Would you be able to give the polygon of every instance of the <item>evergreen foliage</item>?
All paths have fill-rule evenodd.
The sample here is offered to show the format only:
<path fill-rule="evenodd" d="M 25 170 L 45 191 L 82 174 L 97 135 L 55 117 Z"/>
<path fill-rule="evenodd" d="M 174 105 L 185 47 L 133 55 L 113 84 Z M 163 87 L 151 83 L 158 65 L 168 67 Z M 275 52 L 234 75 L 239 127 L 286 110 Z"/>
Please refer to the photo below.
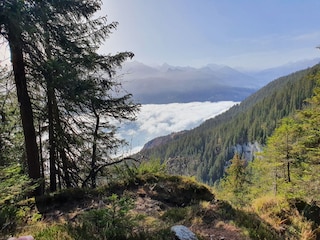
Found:
<path fill-rule="evenodd" d="M 237 152 L 231 160 L 231 164 L 226 170 L 226 174 L 224 178 L 219 182 L 219 189 L 223 189 L 223 192 L 226 196 L 223 197 L 223 199 L 227 199 L 231 201 L 235 205 L 244 205 L 247 200 L 246 197 L 249 183 L 250 179 L 250 174 L 247 167 L 247 163 L 245 159 L 241 159 L 240 155 Z"/>
<path fill-rule="evenodd" d="M 34 190 L 36 186 L 31 184 L 31 180 L 23 172 L 20 166 L 15 164 L 10 166 L 4 167 L 0 167 L 0 187 L 1 191 L 0 196 L 0 235 L 10 232 L 14 231 L 20 222 L 24 220 L 25 212 L 30 208 L 22 205 L 20 202 L 27 198 L 28 194 Z"/>
<path fill-rule="evenodd" d="M 175 139 L 155 148 L 141 151 L 143 155 L 161 159 L 163 161 L 170 159 L 183 158 L 191 164 L 195 164 L 193 175 L 197 175 L 198 179 L 206 183 L 212 184 L 223 176 L 225 164 L 234 154 L 234 148 L 237 144 L 258 143 L 264 145 L 267 139 L 279 124 L 281 119 L 292 114 L 295 110 L 302 109 L 305 104 L 305 99 L 310 97 L 318 77 L 320 66 L 317 65 L 312 68 L 300 71 L 278 79 L 272 82 L 246 99 L 238 105 L 236 105 L 224 113 L 212 119 L 208 120 L 196 128 L 180 135 Z"/>
<path fill-rule="evenodd" d="M 86 213 L 81 216 L 80 222 L 77 228 L 75 228 L 75 239 L 127 239 L 133 234 L 132 229 L 136 224 L 136 220 L 134 216 L 130 216 L 129 212 L 133 207 L 133 203 L 132 199 L 125 197 L 119 198 L 115 193 L 106 199 L 109 203 L 107 207 L 102 209 L 93 210 Z"/>
<path fill-rule="evenodd" d="M 97 53 L 98 49 L 116 27 L 117 22 L 107 23 L 106 17 L 96 17 L 96 13 L 101 7 L 102 2 L 97 0 L 83 1 L 6 1 L 0 5 L 0 19 L 1 37 L 9 46 L 16 90 L 19 104 L 26 152 L 26 157 L 29 176 L 34 180 L 47 179 L 45 165 L 49 165 L 49 185 L 50 191 L 55 191 L 59 188 L 68 188 L 83 185 L 96 187 L 96 180 L 101 168 L 114 160 L 110 157 L 124 141 L 116 137 L 115 121 L 134 120 L 139 105 L 132 101 L 132 95 L 124 91 L 119 80 L 116 76 L 116 71 L 126 59 L 134 57 L 132 52 L 121 52 L 114 55 L 102 55 Z M 44 184 L 36 190 L 38 195 L 43 193 Z"/>
<path fill-rule="evenodd" d="M 235 188 L 243 194 L 239 196 L 237 191 L 230 191 L 230 187 L 224 183 L 229 182 L 236 184 L 239 177 L 239 171 L 235 171 L 237 165 L 233 163 L 227 170 L 227 174 L 217 187 L 218 195 L 234 204 L 241 202 L 246 207 L 252 206 L 254 211 L 268 222 L 275 229 L 280 233 L 287 223 L 291 226 L 284 232 L 284 236 L 289 239 L 318 239 L 319 235 L 319 222 L 312 217 L 308 209 L 313 207 L 313 214 L 318 215 L 318 201 L 320 196 L 319 187 L 319 134 L 320 118 L 319 120 L 320 93 L 319 89 L 320 79 L 320 74 L 316 72 L 313 76 L 317 82 L 317 86 L 314 89 L 314 95 L 307 99 L 307 105 L 301 110 L 296 111 L 288 117 L 282 119 L 279 125 L 267 140 L 267 144 L 262 153 L 257 156 L 247 169 L 251 172 L 248 176 L 250 180 L 244 189 L 239 185 Z M 238 159 L 236 155 L 234 159 Z"/>
<path fill-rule="evenodd" d="M 13 87 L 12 86 L 12 78 L 5 67 L 4 68 L 0 67 L 0 103 L 1 101 L 0 110 L 0 117 L 1 115 L 0 124 L 0 166 L 7 166 L 13 163 L 18 163 L 23 164 L 22 158 L 24 154 L 23 151 L 23 137 L 21 133 L 21 122 L 19 119 L 18 106 Z"/>

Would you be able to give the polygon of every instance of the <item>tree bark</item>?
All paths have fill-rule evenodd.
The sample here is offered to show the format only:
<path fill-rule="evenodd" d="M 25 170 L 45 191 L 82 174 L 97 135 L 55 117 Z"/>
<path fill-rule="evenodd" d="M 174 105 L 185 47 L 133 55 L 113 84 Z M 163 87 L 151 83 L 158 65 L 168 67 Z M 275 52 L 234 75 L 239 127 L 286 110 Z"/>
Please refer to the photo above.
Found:
<path fill-rule="evenodd" d="M 28 92 L 27 86 L 27 82 L 25 70 L 25 64 L 23 56 L 23 45 L 21 39 L 21 32 L 18 25 L 17 27 L 13 24 L 8 24 L 8 40 L 10 48 L 11 56 L 11 60 L 13 68 L 15 82 L 20 111 L 24 135 L 26 153 L 27 159 L 28 173 L 31 179 L 37 181 L 41 179 L 39 156 L 38 148 L 36 139 L 36 135 L 34 125 L 34 121 L 31 102 Z M 34 193 L 37 196 L 42 195 L 42 187 L 38 186 Z"/>
<path fill-rule="evenodd" d="M 47 92 L 48 104 L 47 102 L 48 111 L 49 131 L 49 156 L 50 176 L 50 192 L 54 192 L 57 190 L 56 169 L 56 149 L 54 129 L 54 120 L 53 105 L 54 91 L 51 86 L 51 81 L 50 83 L 48 79 L 47 82 L 48 88 Z"/>
<path fill-rule="evenodd" d="M 95 172 L 96 168 L 97 156 L 97 146 L 98 132 L 100 124 L 100 117 L 98 113 L 96 111 L 94 105 L 94 103 L 92 103 L 92 106 L 94 114 L 96 119 L 95 128 L 93 135 L 92 155 L 91 162 L 91 173 L 90 171 L 91 179 L 91 186 L 92 188 L 96 188 L 96 184 L 97 172 Z"/>

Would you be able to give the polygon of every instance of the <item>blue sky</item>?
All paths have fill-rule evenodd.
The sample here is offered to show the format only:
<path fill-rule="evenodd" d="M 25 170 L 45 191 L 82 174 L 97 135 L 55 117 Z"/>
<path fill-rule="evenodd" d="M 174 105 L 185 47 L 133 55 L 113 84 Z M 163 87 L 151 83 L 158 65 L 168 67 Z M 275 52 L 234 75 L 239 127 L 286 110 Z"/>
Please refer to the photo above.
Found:
<path fill-rule="evenodd" d="M 314 0 L 170 0 L 103 0 L 104 4 L 101 14 L 107 14 L 109 21 L 118 21 L 119 25 L 116 31 L 109 38 L 101 49 L 102 53 L 114 53 L 127 50 L 135 53 L 134 60 L 153 65 L 167 63 L 172 65 L 200 67 L 209 63 L 224 64 L 234 67 L 250 69 L 259 69 L 276 66 L 287 63 L 320 57 L 320 51 L 314 47 L 320 45 L 320 0 Z"/>

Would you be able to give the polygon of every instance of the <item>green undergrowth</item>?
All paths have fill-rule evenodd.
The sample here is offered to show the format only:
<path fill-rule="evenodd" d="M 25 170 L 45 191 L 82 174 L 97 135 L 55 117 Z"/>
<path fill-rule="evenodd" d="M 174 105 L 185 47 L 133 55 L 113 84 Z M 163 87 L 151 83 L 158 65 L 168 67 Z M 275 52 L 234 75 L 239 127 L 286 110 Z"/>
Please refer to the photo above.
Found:
<path fill-rule="evenodd" d="M 2 219 L 6 222 L 5 215 L 15 226 L 7 225 L 6 232 L 0 232 L 5 239 L 12 235 L 32 235 L 38 240 L 63 239 L 67 240 L 96 239 L 151 239 L 169 239 L 171 226 L 179 224 L 195 227 L 199 239 L 206 239 L 199 229 L 204 228 L 210 229 L 215 226 L 232 225 L 240 229 L 243 233 L 245 239 L 316 239 L 319 222 L 318 218 L 320 211 L 316 204 L 312 205 L 294 198 L 289 201 L 285 198 L 266 197 L 255 199 L 250 207 L 236 207 L 224 200 L 217 200 L 208 186 L 198 182 L 192 177 L 175 176 L 166 174 L 158 162 L 152 162 L 153 166 L 144 165 L 140 168 L 133 166 L 126 166 L 121 170 L 117 170 L 119 175 L 105 185 L 94 189 L 79 188 L 67 189 L 46 195 L 40 198 L 20 201 L 19 208 L 2 208 Z M 136 210 L 139 201 L 148 202 L 147 207 L 141 211 Z M 148 207 L 155 210 L 149 211 Z"/>
<path fill-rule="evenodd" d="M 232 205 L 225 201 L 220 201 L 217 213 L 219 214 L 219 218 L 223 219 L 225 221 L 231 221 L 237 226 L 243 229 L 251 239 L 268 239 L 279 240 L 283 239 L 272 227 L 255 213 L 251 211 L 247 211 L 239 208 L 234 208 Z"/>
<path fill-rule="evenodd" d="M 127 178 L 121 177 L 109 183 L 96 189 L 89 189 L 81 188 L 67 189 L 53 193 L 48 194 L 37 199 L 37 205 L 33 204 L 33 211 L 37 213 L 35 221 L 23 220 L 32 217 L 32 214 L 24 214 L 24 218 L 20 218 L 25 222 L 14 229 L 2 234 L 4 238 L 13 235 L 33 235 L 37 240 L 46 239 L 80 239 L 155 239 L 169 239 L 171 226 L 177 224 L 186 224 L 190 226 L 196 214 L 198 208 L 201 201 L 210 201 L 214 200 L 214 195 L 207 186 L 196 181 L 192 178 L 168 175 L 159 168 L 148 169 L 145 165 L 144 170 L 130 169 L 130 171 L 135 171 L 135 175 L 127 174 Z M 143 197 L 160 204 L 161 207 L 156 214 L 149 214 L 135 211 L 135 203 L 140 196 L 139 193 L 143 192 Z M 11 213 L 8 208 L 8 215 Z"/>
<path fill-rule="evenodd" d="M 170 228 L 174 225 L 180 224 L 190 227 L 195 227 L 198 239 L 206 239 L 208 235 L 202 235 L 201 228 L 209 229 L 215 226 L 231 225 L 241 229 L 244 235 L 243 239 L 314 239 L 309 237 L 314 235 L 316 227 L 309 224 L 312 219 L 316 219 L 315 208 L 303 202 L 296 201 L 288 202 L 283 199 L 275 199 L 271 198 L 257 199 L 251 207 L 247 209 L 233 206 L 226 201 L 219 201 L 208 186 L 198 182 L 192 177 L 175 176 L 166 174 L 159 162 L 153 162 L 151 167 L 146 163 L 142 167 L 128 166 L 117 170 L 118 177 L 95 189 L 78 188 L 68 189 L 45 195 L 34 202 L 26 200 L 24 207 L 31 206 L 24 211 L 14 212 L 21 220 L 13 230 L 8 232 L 3 236 L 31 234 L 38 240 L 63 239 L 67 240 L 96 239 L 148 239 L 152 240 L 171 239 Z M 139 201 L 147 202 L 145 209 L 138 211 Z M 8 208 L 8 215 L 12 212 Z M 295 213 L 290 211 L 295 208 Z"/>
<path fill-rule="evenodd" d="M 68 240 L 79 239 L 160 239 L 170 239 L 170 227 L 177 224 L 189 226 L 198 225 L 206 225 L 211 226 L 218 222 L 224 222 L 239 227 L 251 239 L 309 239 L 307 238 L 295 238 L 295 236 L 308 236 L 313 233 L 307 233 L 307 229 L 299 234 L 293 232 L 299 230 L 285 229 L 287 233 L 280 227 L 276 228 L 272 222 L 267 220 L 266 215 L 270 214 L 270 219 L 277 215 L 280 222 L 287 218 L 289 212 L 290 206 L 295 204 L 300 206 L 300 211 L 307 213 L 308 209 L 302 203 L 298 202 L 288 204 L 284 202 L 280 203 L 265 199 L 256 202 L 251 209 L 244 210 L 239 208 L 234 207 L 226 201 L 219 201 L 212 198 L 208 201 L 206 194 L 202 195 L 205 199 L 201 199 L 201 193 L 197 198 L 183 204 L 180 203 L 181 194 L 178 189 L 189 194 L 192 192 L 201 192 L 204 185 L 197 183 L 191 178 L 172 176 L 167 177 L 154 175 L 151 182 L 147 181 L 139 186 L 148 189 L 153 186 L 154 193 L 157 197 L 147 194 L 150 198 L 159 199 L 166 205 L 157 215 L 144 213 L 137 213 L 134 209 L 134 203 L 137 197 L 136 191 L 127 189 L 120 194 L 110 194 L 110 190 L 105 186 L 95 190 L 80 190 L 70 189 L 70 195 L 67 190 L 55 194 L 51 194 L 51 204 L 57 206 L 61 204 L 61 200 L 68 196 L 68 201 L 78 201 L 78 206 L 83 205 L 83 200 L 92 198 L 96 193 L 105 205 L 84 211 L 71 221 L 48 221 L 43 213 L 44 218 L 36 223 L 24 229 L 20 229 L 20 234 L 32 234 L 37 240 L 48 239 L 64 239 Z M 175 188 L 159 195 L 160 190 L 163 190 L 166 185 L 166 189 Z M 198 239 L 205 239 L 205 237 L 198 233 Z M 152 175 L 144 176 L 144 179 L 149 179 Z M 167 193 L 171 192 L 171 200 Z M 160 186 L 156 191 L 156 184 Z"/>
<path fill-rule="evenodd" d="M 219 213 L 219 218 L 225 221 L 231 221 L 237 226 L 243 229 L 251 239 L 271 239 L 310 240 L 320 239 L 319 222 L 320 208 L 315 203 L 309 204 L 299 199 L 287 199 L 283 197 L 267 196 L 263 196 L 263 197 L 255 199 L 250 207 L 235 207 L 226 201 L 219 201 L 216 213 Z"/>

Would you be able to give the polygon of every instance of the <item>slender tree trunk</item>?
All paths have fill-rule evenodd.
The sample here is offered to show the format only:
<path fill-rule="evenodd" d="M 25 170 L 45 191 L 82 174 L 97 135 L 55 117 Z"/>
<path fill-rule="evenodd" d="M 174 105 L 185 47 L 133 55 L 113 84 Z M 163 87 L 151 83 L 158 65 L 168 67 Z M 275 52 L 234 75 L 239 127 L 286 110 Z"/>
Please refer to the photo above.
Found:
<path fill-rule="evenodd" d="M 274 172 L 274 195 L 276 196 L 278 191 L 278 187 L 277 180 L 278 176 L 277 173 L 277 169 L 275 169 Z"/>
<path fill-rule="evenodd" d="M 41 176 L 44 181 L 45 177 L 45 173 L 44 164 L 44 160 L 42 150 L 43 150 L 41 134 L 42 132 L 41 125 L 41 121 L 42 120 L 38 119 L 38 126 L 39 142 L 39 152 L 40 164 Z M 44 192 L 45 190 L 45 186 L 46 185 L 42 184 L 42 189 L 43 187 L 42 191 Z"/>
<path fill-rule="evenodd" d="M 65 182 L 67 188 L 71 188 L 72 186 L 71 180 L 68 169 L 69 167 L 69 163 L 64 147 L 64 140 L 62 141 L 60 140 L 59 142 L 58 140 L 60 136 L 61 137 L 63 137 L 63 131 L 61 126 L 61 122 L 59 114 L 59 111 L 57 103 L 56 97 L 53 93 L 52 97 L 53 117 L 53 119 L 55 123 L 55 132 L 59 134 L 55 134 L 57 135 L 61 135 L 58 137 L 59 136 L 55 136 L 55 141 L 58 141 L 58 143 L 57 145 L 56 143 L 56 147 L 59 153 L 62 160 L 62 168 L 64 176 L 63 179 Z"/>
<path fill-rule="evenodd" d="M 20 112 L 22 123 L 24 135 L 26 152 L 27 159 L 28 171 L 30 178 L 36 181 L 41 178 L 38 147 L 36 141 L 36 137 L 31 101 L 29 95 L 28 96 L 27 81 L 25 71 L 25 64 L 24 62 L 21 38 L 21 32 L 18 26 L 13 25 L 11 22 L 8 26 L 8 40 L 10 48 L 11 56 L 11 60 L 13 68 L 18 100 L 20 107 Z M 40 185 L 35 191 L 35 195 L 42 195 L 42 188 Z"/>
<path fill-rule="evenodd" d="M 62 168 L 64 175 L 63 180 L 64 178 L 65 183 L 67 188 L 71 188 L 72 186 L 69 174 L 68 167 L 68 159 L 66 154 L 65 149 L 61 148 L 59 148 L 60 156 L 61 154 L 62 164 Z"/>
<path fill-rule="evenodd" d="M 289 141 L 288 132 L 286 135 L 286 152 L 287 168 L 287 178 L 288 182 L 291 182 L 290 171 L 290 162 L 289 147 Z"/>
<path fill-rule="evenodd" d="M 56 167 L 56 146 L 55 142 L 54 125 L 53 101 L 53 97 L 54 93 L 50 83 L 48 79 L 47 80 L 47 88 L 48 86 L 47 95 L 48 114 L 49 132 L 49 156 L 50 176 L 50 192 L 54 192 L 57 190 Z"/>
<path fill-rule="evenodd" d="M 288 158 L 287 167 L 287 176 L 288 182 L 291 182 L 290 169 L 290 163 Z"/>
<path fill-rule="evenodd" d="M 96 170 L 97 152 L 97 146 L 98 132 L 100 123 L 100 119 L 99 115 L 95 110 L 94 106 L 92 103 L 93 107 L 94 114 L 96 118 L 95 128 L 93 136 L 92 156 L 91 163 L 91 171 L 90 176 L 91 174 L 91 186 L 92 188 L 96 188 L 96 176 L 97 174 L 95 170 Z"/>
<path fill-rule="evenodd" d="M 57 171 L 58 183 L 58 187 L 61 191 L 62 187 L 62 185 L 61 174 L 60 167 L 61 166 L 57 165 Z"/>
<path fill-rule="evenodd" d="M 52 73 L 47 68 L 43 73 L 45 80 L 46 78 L 47 90 L 47 103 L 48 123 L 49 153 L 50 181 L 50 192 L 55 192 L 57 189 L 57 176 L 56 161 L 57 157 L 56 150 L 56 136 L 54 127 L 55 125 L 54 116 L 55 118 L 54 107 L 54 87 Z M 48 60 L 51 60 L 51 48 L 49 40 L 49 36 L 47 32 L 45 35 L 46 43 L 45 51 Z"/>

